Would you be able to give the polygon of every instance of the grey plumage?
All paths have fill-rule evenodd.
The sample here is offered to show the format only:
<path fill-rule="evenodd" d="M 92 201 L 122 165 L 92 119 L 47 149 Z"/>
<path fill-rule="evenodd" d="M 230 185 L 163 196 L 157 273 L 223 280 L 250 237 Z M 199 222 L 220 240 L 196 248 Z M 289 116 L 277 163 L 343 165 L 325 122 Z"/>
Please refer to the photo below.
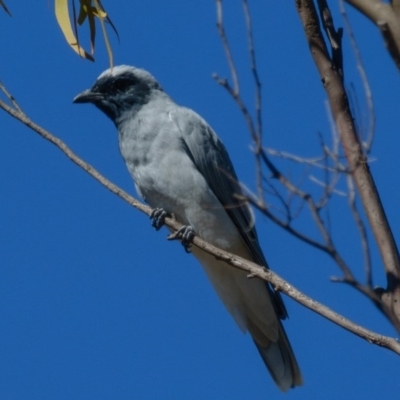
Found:
<path fill-rule="evenodd" d="M 101 74 L 91 89 L 84 91 L 73 100 L 77 103 L 91 102 L 106 114 L 118 128 L 120 150 L 139 193 L 151 207 L 163 209 L 177 218 L 184 225 L 191 226 L 196 234 L 214 245 L 264 266 L 268 266 L 259 244 L 251 213 L 247 205 L 234 196 L 241 193 L 236 174 L 225 147 L 211 128 L 200 116 L 191 110 L 177 105 L 164 91 L 152 75 L 141 69 L 128 66 L 118 66 Z M 245 273 L 230 267 L 194 246 L 193 254 L 199 260 L 220 298 L 243 332 L 249 331 L 260 354 L 273 378 L 282 391 L 302 384 L 301 373 L 292 349 L 280 320 L 286 318 L 286 311 L 279 294 L 259 279 L 248 279 Z"/>

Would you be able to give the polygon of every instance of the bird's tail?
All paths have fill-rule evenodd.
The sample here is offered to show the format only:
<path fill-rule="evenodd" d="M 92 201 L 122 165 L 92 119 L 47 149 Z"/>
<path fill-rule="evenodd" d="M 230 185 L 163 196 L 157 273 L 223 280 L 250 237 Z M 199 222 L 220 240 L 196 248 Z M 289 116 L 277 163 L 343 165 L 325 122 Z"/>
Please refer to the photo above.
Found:
<path fill-rule="evenodd" d="M 253 335 L 250 329 L 255 344 L 266 366 L 278 387 L 284 392 L 296 386 L 301 386 L 303 382 L 301 372 L 295 356 L 285 331 L 280 321 L 279 321 L 279 336 L 276 342 L 271 342 L 266 346 L 260 345 L 255 338 L 258 335 Z"/>

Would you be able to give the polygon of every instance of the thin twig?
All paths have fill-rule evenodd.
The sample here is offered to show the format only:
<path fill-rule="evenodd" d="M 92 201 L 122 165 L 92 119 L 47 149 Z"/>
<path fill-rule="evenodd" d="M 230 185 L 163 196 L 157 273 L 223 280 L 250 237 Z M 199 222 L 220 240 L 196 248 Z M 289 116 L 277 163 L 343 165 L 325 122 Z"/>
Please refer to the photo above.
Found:
<path fill-rule="evenodd" d="M 259 78 L 259 75 L 256 62 L 254 42 L 253 36 L 251 16 L 247 0 L 243 0 L 243 6 L 247 30 L 248 48 L 250 59 L 250 68 L 252 72 L 254 80 L 256 93 L 255 96 L 255 106 L 257 126 L 257 135 L 259 139 L 258 145 L 261 146 L 263 129 L 262 131 L 262 101 L 261 82 Z"/>
<path fill-rule="evenodd" d="M 286 220 L 289 224 L 293 219 L 291 212 L 290 200 L 288 201 L 285 200 L 280 192 L 275 186 L 269 179 L 265 179 L 266 184 L 270 187 L 269 193 L 270 193 L 276 197 L 283 208 L 285 212 L 281 212 L 286 216 Z M 267 207 L 265 204 L 265 202 L 260 201 L 260 198 L 257 198 L 257 201 L 263 209 L 266 209 Z M 271 208 L 271 206 L 270 206 L 267 208 Z"/>
<path fill-rule="evenodd" d="M 318 202 L 317 201 L 317 206 L 319 210 L 325 207 L 334 193 L 339 194 L 339 191 L 335 189 L 340 178 L 336 164 L 332 170 L 331 174 L 329 171 L 329 155 L 328 148 L 325 143 L 321 134 L 319 135 L 320 141 L 320 145 L 324 154 L 325 168 L 323 169 L 325 181 L 322 185 L 324 189 Z M 314 182 L 321 184 L 317 178 L 310 176 L 310 179 L 314 180 Z"/>
<path fill-rule="evenodd" d="M 245 18 L 247 35 L 249 57 L 250 59 L 250 67 L 253 76 L 255 87 L 255 98 L 256 128 L 255 154 L 256 160 L 256 186 L 258 190 L 258 194 L 259 198 L 263 198 L 264 194 L 262 183 L 263 180 L 262 169 L 260 154 L 262 143 L 262 99 L 261 84 L 258 73 L 256 61 L 251 17 L 249 7 L 247 0 L 243 0 L 243 10 Z"/>
<path fill-rule="evenodd" d="M 347 14 L 345 8 L 343 0 L 339 0 L 340 10 L 345 24 L 346 30 L 349 36 L 351 45 L 356 59 L 356 63 L 363 86 L 368 109 L 369 121 L 368 134 L 367 132 L 366 138 L 363 142 L 365 152 L 368 154 L 371 150 L 372 144 L 374 138 L 375 128 L 375 112 L 374 105 L 371 88 L 367 76 L 359 49 Z"/>
<path fill-rule="evenodd" d="M 372 21 L 380 30 L 385 42 L 387 49 L 398 69 L 400 69 L 400 23 L 396 8 L 395 10 L 392 6 L 393 1 L 389 2 L 385 2 L 380 0 L 344 0 Z"/>
<path fill-rule="evenodd" d="M 264 147 L 264 151 L 269 155 L 290 161 L 300 164 L 305 164 L 318 169 L 334 173 L 348 173 L 347 168 L 338 161 L 338 155 L 334 154 L 335 153 L 326 146 L 323 150 L 325 154 L 320 156 L 312 157 L 309 158 L 301 156 L 284 151 L 282 151 L 267 147 Z M 336 164 L 332 166 L 327 163 L 328 158 L 332 159 Z M 324 160 L 324 164 L 320 163 Z"/>
<path fill-rule="evenodd" d="M 329 200 L 332 194 L 335 194 L 339 196 L 346 197 L 347 193 L 335 188 L 339 179 L 339 177 L 335 177 L 337 178 L 331 180 L 331 183 L 324 182 L 317 178 L 311 175 L 309 176 L 310 180 L 317 185 L 323 188 L 324 189 L 320 199 L 319 200 L 316 204 L 317 209 L 321 210 L 321 209 L 325 207 Z"/>
<path fill-rule="evenodd" d="M 325 106 L 327 115 L 330 125 L 331 129 L 332 145 L 332 151 L 329 147 L 325 147 L 325 152 L 329 155 L 333 162 L 334 166 L 339 172 L 348 173 L 349 171 L 348 166 L 341 162 L 339 158 L 343 158 L 345 161 L 345 157 L 341 155 L 340 148 L 340 140 L 336 125 L 334 120 L 332 114 L 331 110 L 327 101 L 325 101 Z"/>
<path fill-rule="evenodd" d="M 286 212 L 286 221 L 281 220 L 273 214 L 265 203 L 263 196 L 259 195 L 257 199 L 251 196 L 246 197 L 248 201 L 262 211 L 267 217 L 299 239 L 325 252 L 338 264 L 344 275 L 341 279 L 357 288 L 363 287 L 356 280 L 350 269 L 335 247 L 331 236 L 324 224 L 320 211 L 335 190 L 336 183 L 338 179 L 337 174 L 340 172 L 347 172 L 346 167 L 339 162 L 339 140 L 334 136 L 334 144 L 335 154 L 328 150 L 327 146 L 323 145 L 325 155 L 319 159 L 325 160 L 325 165 L 321 165 L 321 168 L 326 171 L 330 169 L 335 173 L 329 184 L 324 184 L 324 192 L 318 205 L 315 203 L 311 195 L 299 189 L 299 185 L 292 184 L 276 167 L 271 161 L 262 147 L 259 155 L 271 172 L 273 178 L 277 179 L 288 191 L 291 196 L 295 195 L 301 199 L 303 203 L 306 203 L 321 234 L 324 242 L 320 243 L 305 235 L 291 226 L 292 217 L 288 201 L 284 201 L 280 195 L 277 197 L 283 202 Z M 247 121 L 249 130 L 256 143 L 259 138 L 257 130 L 254 125 L 253 121 L 247 108 L 240 97 L 240 93 L 235 93 L 227 81 L 215 75 L 214 76 L 218 83 L 225 88 L 235 101 Z M 327 163 L 327 156 L 331 158 L 334 163 L 334 167 L 329 167 Z M 279 193 L 272 184 L 276 194 Z M 364 290 L 359 291 L 365 294 Z M 262 185 L 258 185 L 259 190 Z"/>
<path fill-rule="evenodd" d="M 264 149 L 268 154 L 272 156 L 277 157 L 298 163 L 311 165 L 316 168 L 325 169 L 327 165 L 320 164 L 320 161 L 323 161 L 325 158 L 325 156 L 319 156 L 308 158 L 304 157 L 284 151 L 280 151 L 272 148 L 266 147 L 264 147 Z"/>
<path fill-rule="evenodd" d="M 371 289 L 373 288 L 373 284 L 371 262 L 371 257 L 370 250 L 366 228 L 364 223 L 357 208 L 356 203 L 356 194 L 352 178 L 349 174 L 347 177 L 347 182 L 349 193 L 348 199 L 350 208 L 357 227 L 359 232 L 364 259 L 366 282 L 367 286 Z"/>
<path fill-rule="evenodd" d="M 223 46 L 230 71 L 231 77 L 233 83 L 233 87 L 232 92 L 238 95 L 240 90 L 238 77 L 236 69 L 234 63 L 232 54 L 225 31 L 223 21 L 223 11 L 222 0 L 216 0 L 217 18 L 217 26 L 219 34 L 223 44 Z"/>
<path fill-rule="evenodd" d="M 235 94 L 234 90 L 232 88 L 227 80 L 219 77 L 218 75 L 214 73 L 213 76 L 217 83 L 222 86 L 235 101 L 240 110 L 244 116 L 247 124 L 248 125 L 248 129 L 253 140 L 256 141 L 257 136 L 253 121 L 248 109 L 241 98 L 239 94 Z"/>
<path fill-rule="evenodd" d="M 291 222 L 284 221 L 279 218 L 274 214 L 270 212 L 269 207 L 259 204 L 255 197 L 247 196 L 248 202 L 258 209 L 273 222 L 297 238 L 306 243 L 328 254 L 328 248 L 322 243 L 317 241 L 297 230 L 289 223 Z"/>
<path fill-rule="evenodd" d="M 321 246 L 316 246 L 331 256 L 340 268 L 346 278 L 350 281 L 355 282 L 356 280 L 351 270 L 338 251 L 335 246 L 332 238 L 325 226 L 319 210 L 312 197 L 309 193 L 303 191 L 297 186 L 290 182 L 278 169 L 271 161 L 265 152 L 262 152 L 263 161 L 270 170 L 274 178 L 280 182 L 289 190 L 305 201 L 307 205 L 325 244 Z M 304 239 L 304 235 L 295 234 L 290 228 L 290 232 L 302 240 L 310 244 L 309 241 Z M 283 225 L 278 223 L 276 218 L 271 218 L 275 222 L 283 227 Z M 265 214 L 270 218 L 270 213 Z M 265 212 L 268 210 L 260 210 Z M 288 226 L 284 228 L 288 230 Z"/>
<path fill-rule="evenodd" d="M 329 55 L 320 27 L 318 16 L 312 0 L 296 0 L 295 3 L 314 61 L 327 94 L 334 119 L 349 167 L 360 197 L 367 218 L 379 249 L 385 270 L 387 281 L 387 287 L 382 296 L 382 305 L 381 309 L 390 320 L 399 333 L 400 330 L 400 254 L 376 186 L 368 165 L 368 161 L 356 132 L 355 127 L 342 77 L 332 66 L 333 61 Z"/>
<path fill-rule="evenodd" d="M 233 84 L 233 88 L 226 79 L 220 78 L 217 74 L 213 74 L 213 78 L 225 89 L 234 100 L 245 118 L 252 139 L 255 145 L 254 151 L 256 163 L 256 179 L 258 194 L 261 200 L 264 195 L 262 166 L 260 154 L 262 135 L 262 120 L 261 97 L 261 84 L 259 79 L 255 60 L 254 43 L 253 39 L 251 19 L 247 2 L 244 0 L 243 3 L 246 25 L 251 68 L 255 82 L 256 90 L 256 104 L 255 102 L 257 124 L 255 124 L 248 108 L 242 98 L 240 94 L 239 82 L 237 70 L 233 60 L 232 52 L 229 45 L 225 31 L 223 19 L 223 15 L 222 0 L 216 0 L 217 16 L 217 26 L 231 74 Z"/>
<path fill-rule="evenodd" d="M 5 95 L 11 103 L 15 109 L 16 110 L 21 113 L 23 113 L 23 112 L 13 96 L 11 94 L 5 87 L 1 81 L 0 82 L 0 89 Z"/>

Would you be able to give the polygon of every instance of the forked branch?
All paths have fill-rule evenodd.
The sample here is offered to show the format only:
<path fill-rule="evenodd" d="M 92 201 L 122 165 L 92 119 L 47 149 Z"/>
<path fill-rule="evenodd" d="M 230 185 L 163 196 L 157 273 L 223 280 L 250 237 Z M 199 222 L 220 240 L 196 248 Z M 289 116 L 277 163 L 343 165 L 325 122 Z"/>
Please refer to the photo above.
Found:
<path fill-rule="evenodd" d="M 222 79 L 215 74 L 216 80 L 231 96 L 245 118 L 254 146 L 257 170 L 257 196 L 249 192 L 247 199 L 275 223 L 299 239 L 323 251 L 331 257 L 342 271 L 343 275 L 333 281 L 349 284 L 372 301 L 400 333 L 400 260 L 397 248 L 376 187 L 369 169 L 367 156 L 371 147 L 374 128 L 373 105 L 368 83 L 353 36 L 352 41 L 371 116 L 368 132 L 363 143 L 356 129 L 344 85 L 342 51 L 342 28 L 336 29 L 327 0 L 317 0 L 319 15 L 312 0 L 296 0 L 297 9 L 302 21 L 311 52 L 328 95 L 329 107 L 333 136 L 332 147 L 327 146 L 320 135 L 322 155 L 312 160 L 277 152 L 262 147 L 262 125 L 255 122 L 261 117 L 261 90 L 261 85 L 255 62 L 255 54 L 250 13 L 246 0 L 242 0 L 245 19 L 251 70 L 253 74 L 256 93 L 260 93 L 256 98 L 255 107 L 255 119 L 241 96 L 239 78 L 226 35 L 222 10 L 222 0 L 216 0 L 217 10 L 217 24 L 234 85 L 232 89 L 228 79 Z M 358 282 L 351 269 L 336 247 L 329 226 L 321 212 L 328 204 L 333 194 L 344 194 L 349 199 L 349 208 L 359 232 L 364 259 L 366 279 L 365 283 Z M 309 178 L 321 188 L 322 193 L 318 198 L 286 175 L 279 169 L 270 156 L 273 153 L 320 170 L 324 175 L 322 180 L 310 174 Z M 366 227 L 356 205 L 356 196 L 360 198 L 372 232 L 380 251 L 387 278 L 387 290 L 374 290 L 372 286 L 372 271 Z M 299 210 L 307 208 L 319 232 L 320 240 L 314 238 L 294 227 L 293 222 L 296 215 L 292 203 L 295 198 L 300 202 Z M 281 205 L 283 210 L 274 211 L 272 206 L 265 201 L 265 193 L 268 189 Z M 347 185 L 345 194 L 336 187 L 341 177 L 345 178 Z M 330 50 L 325 42 L 320 25 L 320 21 L 325 32 Z M 351 36 L 351 27 L 347 24 L 348 31 Z M 266 176 L 265 167 L 271 177 Z"/>
<path fill-rule="evenodd" d="M 348 164 L 350 172 L 361 200 L 365 213 L 379 249 L 387 278 L 387 289 L 382 293 L 381 302 L 381 309 L 400 333 L 400 259 L 399 252 L 369 167 L 367 158 L 364 152 L 355 127 L 342 77 L 329 54 L 321 29 L 317 11 L 312 0 L 296 0 L 296 7 L 302 23 L 312 56 L 327 94 L 332 114 Z"/>

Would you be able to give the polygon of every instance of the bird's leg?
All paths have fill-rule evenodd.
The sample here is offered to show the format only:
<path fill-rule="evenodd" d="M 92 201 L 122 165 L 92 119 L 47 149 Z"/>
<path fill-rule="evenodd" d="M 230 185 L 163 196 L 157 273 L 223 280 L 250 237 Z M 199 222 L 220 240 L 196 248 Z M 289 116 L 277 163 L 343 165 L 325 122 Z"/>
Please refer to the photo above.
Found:
<path fill-rule="evenodd" d="M 190 253 L 189 249 L 194 236 L 194 229 L 190 226 L 182 226 L 179 230 L 173 233 L 168 236 L 168 240 L 180 240 L 186 252 Z M 165 222 L 165 218 L 169 215 L 164 209 L 160 208 L 154 208 L 150 215 L 150 219 L 152 220 L 152 226 L 157 230 L 161 229 Z"/>
<path fill-rule="evenodd" d="M 158 231 L 164 225 L 165 221 L 165 219 L 168 215 L 168 214 L 164 209 L 160 208 L 154 208 L 150 215 L 150 219 L 152 220 L 152 226 Z"/>
<path fill-rule="evenodd" d="M 189 253 L 191 252 L 190 249 L 194 235 L 195 235 L 194 230 L 190 225 L 188 226 L 183 226 L 177 231 L 173 233 L 168 236 L 168 240 L 181 240 L 181 242 L 186 252 Z"/>

